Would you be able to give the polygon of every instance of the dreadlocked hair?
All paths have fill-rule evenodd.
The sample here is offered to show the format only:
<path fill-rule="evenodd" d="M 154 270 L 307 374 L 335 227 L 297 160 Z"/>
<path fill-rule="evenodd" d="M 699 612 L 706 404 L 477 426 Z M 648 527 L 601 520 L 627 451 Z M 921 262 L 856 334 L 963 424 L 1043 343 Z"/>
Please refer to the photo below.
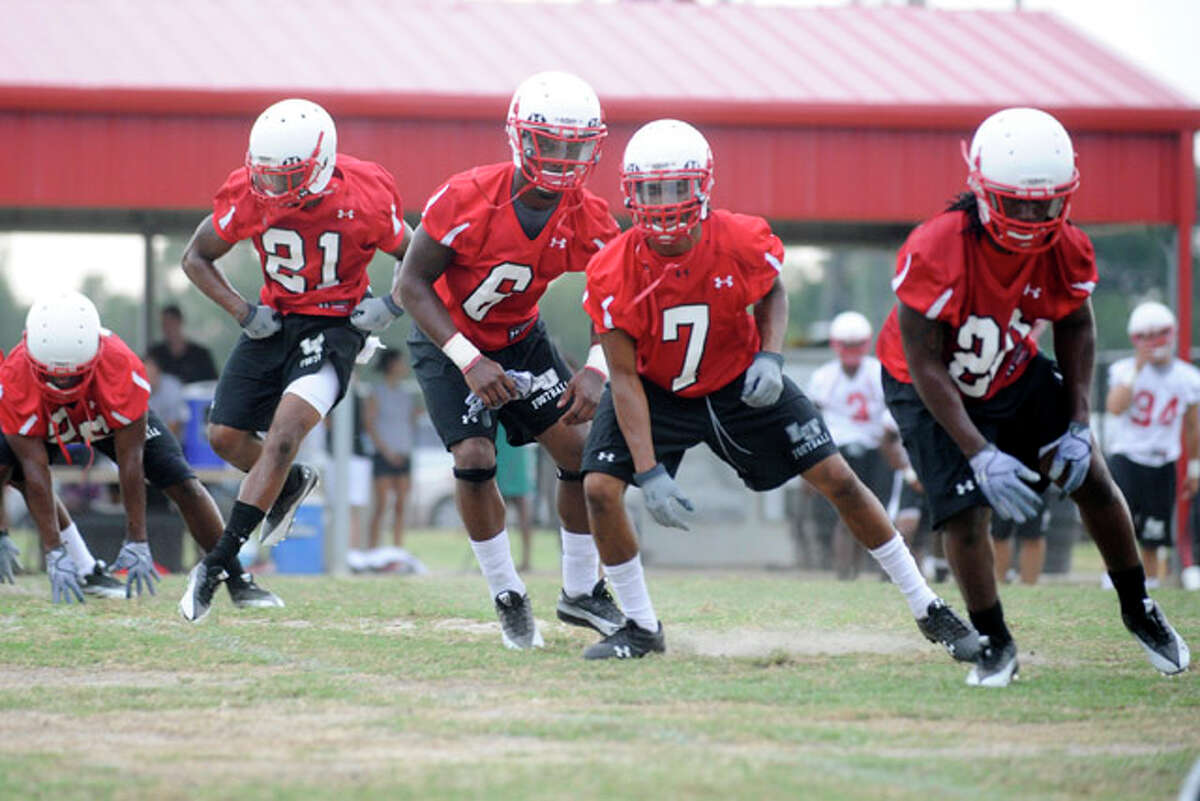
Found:
<path fill-rule="evenodd" d="M 955 197 L 947 208 L 946 211 L 962 211 L 966 213 L 967 223 L 964 233 L 969 233 L 976 236 L 981 236 L 985 230 L 979 216 L 978 199 L 974 192 L 964 191 Z"/>

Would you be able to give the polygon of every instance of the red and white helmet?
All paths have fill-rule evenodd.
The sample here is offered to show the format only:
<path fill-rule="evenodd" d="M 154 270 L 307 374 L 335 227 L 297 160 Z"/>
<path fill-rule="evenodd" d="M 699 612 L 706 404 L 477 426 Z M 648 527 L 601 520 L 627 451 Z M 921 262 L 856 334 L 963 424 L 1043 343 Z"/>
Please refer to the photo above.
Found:
<path fill-rule="evenodd" d="M 607 134 L 600 103 L 593 89 L 582 79 L 566 72 L 548 71 L 535 74 L 522 82 L 513 95 L 507 115 L 506 130 L 514 164 L 531 184 L 548 191 L 559 192 L 581 187 L 600 156 L 601 146 Z"/>
<path fill-rule="evenodd" d="M 856 369 L 869 351 L 874 328 L 865 316 L 855 311 L 844 311 L 833 318 L 829 331 L 830 344 L 844 367 Z"/>
<path fill-rule="evenodd" d="M 1012 251 L 1034 253 L 1049 249 L 1058 238 L 1069 213 L 1071 199 L 1080 182 L 1075 153 L 1068 133 L 1054 117 L 1043 111 L 1031 108 L 1008 108 L 992 114 L 977 128 L 968 150 L 964 142 L 963 151 L 969 169 L 967 185 L 977 198 L 980 220 L 998 244 Z"/>
<path fill-rule="evenodd" d="M 293 205 L 327 193 L 336 162 L 337 134 L 333 119 L 320 105 L 304 99 L 290 98 L 275 103 L 260 114 L 251 130 L 245 163 L 252 192 L 261 200 L 272 205 Z"/>
<path fill-rule="evenodd" d="M 695 225 L 707 217 L 714 178 L 713 158 L 708 142 L 700 132 L 688 123 L 672 119 L 661 119 L 643 125 L 627 143 L 622 162 L 621 183 L 626 207 L 630 210 L 634 226 L 649 238 L 667 244 L 685 238 Z"/>
<path fill-rule="evenodd" d="M 1147 300 L 1135 307 L 1130 316 L 1128 324 L 1128 333 L 1136 349 L 1145 351 L 1150 358 L 1156 361 L 1166 360 L 1173 357 L 1177 327 L 1176 319 L 1172 311 L 1162 303 Z"/>
<path fill-rule="evenodd" d="M 59 403 L 73 402 L 83 395 L 92 377 L 99 353 L 101 329 L 99 316 L 95 306 L 88 298 L 77 292 L 58 292 L 39 298 L 31 307 L 26 317 L 24 340 L 41 392 Z"/>

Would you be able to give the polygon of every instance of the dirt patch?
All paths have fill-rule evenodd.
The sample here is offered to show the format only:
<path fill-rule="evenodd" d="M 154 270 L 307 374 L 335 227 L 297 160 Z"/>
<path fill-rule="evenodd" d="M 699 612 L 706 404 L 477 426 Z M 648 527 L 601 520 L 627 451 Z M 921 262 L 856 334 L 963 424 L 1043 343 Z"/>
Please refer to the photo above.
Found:
<path fill-rule="evenodd" d="M 799 656 L 838 655 L 858 653 L 887 654 L 911 653 L 925 642 L 921 637 L 881 631 L 847 629 L 827 630 L 789 630 L 745 629 L 720 632 L 673 627 L 668 634 L 669 648 L 676 653 L 709 656 L 747 658 L 760 658 L 783 654 Z"/>

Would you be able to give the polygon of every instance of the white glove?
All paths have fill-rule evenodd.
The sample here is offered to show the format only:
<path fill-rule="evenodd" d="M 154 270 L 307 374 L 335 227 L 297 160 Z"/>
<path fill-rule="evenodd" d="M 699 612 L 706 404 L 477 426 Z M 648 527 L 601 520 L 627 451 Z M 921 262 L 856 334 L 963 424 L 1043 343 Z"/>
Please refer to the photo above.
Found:
<path fill-rule="evenodd" d="M 633 480 L 634 484 L 641 488 L 646 506 L 656 521 L 661 525 L 689 530 L 684 517 L 680 512 L 680 508 L 689 512 L 695 511 L 693 504 L 682 492 L 663 464 L 658 463 L 652 469 L 634 475 Z"/>
<path fill-rule="evenodd" d="M 145 588 L 153 595 L 157 594 L 153 583 L 160 579 L 156 571 L 148 542 L 137 542 L 125 541 L 112 567 L 115 570 L 127 569 L 126 598 L 130 598 L 136 581 L 137 595 L 141 596 L 144 580 Z"/>
<path fill-rule="evenodd" d="M 371 297 L 365 298 L 356 306 L 351 315 L 350 320 L 351 324 L 363 331 L 372 332 L 379 332 L 385 329 L 396 319 L 404 314 L 404 310 L 394 300 L 390 294 L 386 294 L 381 297 Z"/>
<path fill-rule="evenodd" d="M 1040 509 L 1041 499 L 1027 482 L 1037 482 L 1040 478 L 1038 474 L 1010 455 L 1000 451 L 993 443 L 989 443 L 969 460 L 976 482 L 992 507 L 1001 517 L 1023 523 L 1032 518 Z"/>
<path fill-rule="evenodd" d="M 84 600 L 78 577 L 78 568 L 66 551 L 65 547 L 59 546 L 46 553 L 47 574 L 52 587 L 52 603 L 57 603 L 61 600 L 68 604 L 73 602 L 72 596 L 82 604 Z"/>
<path fill-rule="evenodd" d="M 779 398 L 783 389 L 783 376 L 782 372 L 783 356 L 779 353 L 760 351 L 746 372 L 741 400 L 749 406 L 759 408 L 773 405 Z"/>
<path fill-rule="evenodd" d="M 22 568 L 19 560 L 20 550 L 13 542 L 7 532 L 0 532 L 0 583 L 6 583 L 15 584 L 15 574 L 21 572 Z"/>
<path fill-rule="evenodd" d="M 1057 448 L 1047 475 L 1050 480 L 1056 482 L 1065 473 L 1066 477 L 1060 484 L 1063 497 L 1071 494 L 1081 486 L 1087 475 L 1090 466 L 1092 446 L 1092 439 L 1090 428 L 1085 424 L 1073 421 L 1069 425 L 1067 432 L 1054 442 Z"/>
<path fill-rule="evenodd" d="M 248 337 L 255 340 L 268 338 L 281 330 L 282 326 L 282 318 L 279 312 L 264 304 L 253 305 L 248 303 L 248 309 L 245 315 L 240 319 L 239 323 Z"/>

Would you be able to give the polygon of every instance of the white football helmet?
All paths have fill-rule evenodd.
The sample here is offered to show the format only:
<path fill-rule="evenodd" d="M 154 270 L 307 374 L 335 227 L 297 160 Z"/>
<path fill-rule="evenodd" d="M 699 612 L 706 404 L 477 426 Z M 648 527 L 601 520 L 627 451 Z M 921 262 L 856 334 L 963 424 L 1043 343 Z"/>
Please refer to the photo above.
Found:
<path fill-rule="evenodd" d="M 1033 253 L 1045 251 L 1057 240 L 1070 209 L 1070 201 L 1080 182 L 1075 153 L 1068 133 L 1054 117 L 1043 111 L 1031 108 L 1010 108 L 994 113 L 978 127 L 968 150 L 964 142 L 963 149 L 969 170 L 967 185 L 977 198 L 980 220 L 998 244 L 1010 250 Z"/>
<path fill-rule="evenodd" d="M 870 349 L 873 328 L 869 320 L 857 311 L 844 311 L 835 316 L 831 322 L 829 332 L 830 344 L 844 367 L 851 370 L 856 370 Z"/>
<path fill-rule="evenodd" d="M 626 206 L 630 211 L 634 225 L 648 237 L 666 245 L 685 238 L 698 223 L 707 217 L 714 179 L 713 158 L 708 142 L 700 132 L 688 123 L 672 119 L 662 119 L 648 123 L 635 132 L 625 149 L 621 172 L 621 184 Z"/>
<path fill-rule="evenodd" d="M 258 198 L 270 204 L 293 205 L 327 193 L 336 162 L 337 134 L 333 118 L 319 105 L 309 100 L 290 98 L 273 104 L 260 114 L 250 132 L 246 163 L 251 189 Z"/>
<path fill-rule="evenodd" d="M 78 399 L 86 389 L 94 370 L 99 352 L 101 329 L 99 316 L 95 306 L 88 298 L 77 292 L 57 292 L 39 298 L 31 307 L 26 318 L 24 340 L 27 351 L 42 391 L 54 400 L 64 403 Z"/>
<path fill-rule="evenodd" d="M 1130 316 L 1128 324 L 1128 333 L 1136 349 L 1145 350 L 1152 360 L 1158 361 L 1168 360 L 1173 357 L 1177 324 L 1175 316 L 1171 310 L 1161 302 L 1147 301 L 1135 307 Z"/>
<path fill-rule="evenodd" d="M 522 82 L 513 95 L 507 115 L 506 131 L 514 163 L 528 181 L 538 187 L 553 192 L 560 192 L 582 186 L 589 172 L 599 160 L 601 147 L 607 132 L 600 103 L 593 89 L 582 79 L 566 72 L 548 71 L 535 74 Z"/>

